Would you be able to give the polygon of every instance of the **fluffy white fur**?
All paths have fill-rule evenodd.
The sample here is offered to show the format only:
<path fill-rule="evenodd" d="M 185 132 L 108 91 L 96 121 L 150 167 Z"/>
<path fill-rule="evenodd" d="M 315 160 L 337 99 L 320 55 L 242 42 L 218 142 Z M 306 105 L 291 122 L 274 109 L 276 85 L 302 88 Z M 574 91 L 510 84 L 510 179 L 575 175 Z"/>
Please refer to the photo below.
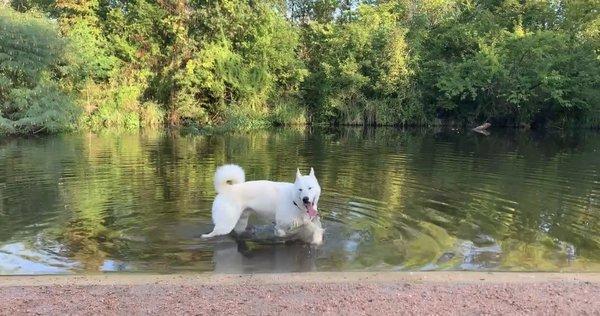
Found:
<path fill-rule="evenodd" d="M 295 183 L 277 182 L 263 180 L 245 182 L 245 175 L 243 169 L 236 165 L 225 165 L 218 168 L 215 174 L 214 184 L 217 194 L 212 207 L 212 219 L 215 226 L 212 233 L 201 235 L 205 238 L 228 234 L 233 230 L 239 233 L 245 231 L 250 213 L 254 212 L 260 216 L 275 222 L 275 229 L 279 237 L 285 237 L 292 229 L 303 228 L 299 236 L 307 242 L 314 244 L 321 244 L 323 239 L 323 231 L 319 219 L 309 217 L 309 211 L 313 206 L 316 211 L 321 190 L 312 167 L 309 175 L 301 175 L 299 170 L 297 170 Z"/>

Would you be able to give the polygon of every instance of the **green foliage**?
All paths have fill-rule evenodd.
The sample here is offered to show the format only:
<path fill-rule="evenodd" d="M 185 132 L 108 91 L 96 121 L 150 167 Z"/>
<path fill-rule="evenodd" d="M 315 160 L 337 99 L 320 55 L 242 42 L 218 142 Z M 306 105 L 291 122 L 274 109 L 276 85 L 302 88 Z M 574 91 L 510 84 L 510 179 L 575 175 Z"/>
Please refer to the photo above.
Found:
<path fill-rule="evenodd" d="M 16 11 L 3 6 L 0 60 L 0 125 L 3 132 L 59 131 L 74 128 L 136 128 L 163 124 L 243 128 L 298 124 L 425 125 L 441 122 L 472 124 L 487 120 L 499 125 L 598 126 L 600 121 L 600 25 L 599 0 L 564 1 L 410 0 L 379 1 L 317 0 L 259 1 L 157 0 L 57 0 L 14 0 L 9 3 Z M 35 91 L 54 101 L 42 105 L 42 96 L 28 97 Z"/>
<path fill-rule="evenodd" d="M 108 50 L 109 45 L 106 39 L 103 37 L 98 28 L 92 26 L 84 20 L 76 20 L 66 33 L 66 36 L 69 38 L 71 46 L 74 51 L 73 55 L 77 60 L 79 76 L 85 78 L 89 78 L 95 81 L 100 82 L 107 80 L 116 76 L 116 72 L 119 61 L 115 56 L 112 56 Z"/>
<path fill-rule="evenodd" d="M 68 66 L 68 61 L 65 57 L 65 42 L 60 36 L 55 26 L 47 20 L 37 16 L 20 14 L 8 8 L 1 8 L 0 13 L 0 133 L 21 133 L 56 132 L 73 128 L 77 111 L 73 103 L 73 99 L 65 87 L 68 86 L 68 78 L 64 72 Z"/>
<path fill-rule="evenodd" d="M 295 51 L 299 44 L 299 36 L 297 31 L 281 14 L 273 4 L 266 2 L 249 3 L 245 1 L 226 1 L 201 3 L 194 16 L 199 33 L 195 39 L 203 44 L 192 60 L 185 66 L 192 79 L 193 91 L 201 96 L 206 110 L 212 117 L 223 118 L 222 114 L 226 107 L 244 107 L 243 111 L 251 111 L 259 114 L 273 106 L 271 99 L 296 93 L 306 72 L 301 62 L 297 59 Z"/>
<path fill-rule="evenodd" d="M 120 86 L 109 87 L 101 86 L 97 91 L 85 91 L 93 95 L 90 99 L 96 104 L 87 104 L 88 111 L 91 115 L 83 117 L 83 125 L 95 130 L 108 127 L 115 128 L 136 129 L 140 127 L 141 121 L 142 106 L 139 101 L 141 93 L 140 87 L 133 85 L 118 85 Z M 99 88 L 92 84 L 88 89 Z"/>
<path fill-rule="evenodd" d="M 492 7 L 480 14 L 486 16 L 485 23 L 463 23 L 448 28 L 450 33 L 479 34 L 461 45 L 464 49 L 457 48 L 460 58 L 437 57 L 441 59 L 429 75 L 435 74 L 437 79 L 429 80 L 439 91 L 436 100 L 441 104 L 446 115 L 472 122 L 487 120 L 492 120 L 511 125 L 538 123 L 542 124 L 549 119 L 556 122 L 568 117 L 574 117 L 592 113 L 600 103 L 600 95 L 597 88 L 600 81 L 600 62 L 593 43 L 582 39 L 561 28 L 559 17 L 550 9 L 550 2 L 545 7 L 540 1 L 536 6 L 526 5 L 514 5 L 508 8 L 506 3 L 500 8 Z M 514 24 L 507 23 L 506 16 L 511 14 L 511 9 L 517 11 L 512 20 Z M 445 43 L 431 43 L 436 47 Z M 497 17 L 501 10 L 505 16 Z"/>
<path fill-rule="evenodd" d="M 316 120 L 344 124 L 384 124 L 413 123 L 419 121 L 424 115 L 420 106 L 411 100 L 417 95 L 411 84 L 413 72 L 409 51 L 405 37 L 407 30 L 398 23 L 399 16 L 395 10 L 395 4 L 388 3 L 377 6 L 362 5 L 345 22 L 333 24 L 311 23 L 306 27 L 305 34 L 308 52 L 311 58 L 307 63 L 310 67 L 311 73 L 304 84 L 306 99 L 317 115 Z"/>
<path fill-rule="evenodd" d="M 270 112 L 269 121 L 273 124 L 279 126 L 300 125 L 304 125 L 307 123 L 306 118 L 306 114 L 305 110 L 296 98 L 289 98 L 287 99 L 279 99 L 274 102 L 275 105 Z"/>

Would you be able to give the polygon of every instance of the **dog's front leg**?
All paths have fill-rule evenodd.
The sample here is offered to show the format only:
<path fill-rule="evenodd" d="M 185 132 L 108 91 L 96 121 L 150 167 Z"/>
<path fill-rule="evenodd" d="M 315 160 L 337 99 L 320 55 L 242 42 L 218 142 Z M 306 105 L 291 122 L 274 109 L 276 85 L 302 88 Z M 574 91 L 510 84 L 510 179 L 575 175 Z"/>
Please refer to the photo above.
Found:
<path fill-rule="evenodd" d="M 278 237 L 283 237 L 287 236 L 289 231 L 291 228 L 293 223 L 290 222 L 289 216 L 284 212 L 279 211 L 276 213 L 274 225 L 275 231 L 275 235 Z"/>
<path fill-rule="evenodd" d="M 316 227 L 313 233 L 312 238 L 311 244 L 318 245 L 316 246 L 322 245 L 323 241 L 323 237 L 324 229 L 320 228 L 321 227 Z"/>
<path fill-rule="evenodd" d="M 285 229 L 281 227 L 276 225 L 275 228 L 275 235 L 278 237 L 282 238 L 286 236 L 286 231 Z"/>

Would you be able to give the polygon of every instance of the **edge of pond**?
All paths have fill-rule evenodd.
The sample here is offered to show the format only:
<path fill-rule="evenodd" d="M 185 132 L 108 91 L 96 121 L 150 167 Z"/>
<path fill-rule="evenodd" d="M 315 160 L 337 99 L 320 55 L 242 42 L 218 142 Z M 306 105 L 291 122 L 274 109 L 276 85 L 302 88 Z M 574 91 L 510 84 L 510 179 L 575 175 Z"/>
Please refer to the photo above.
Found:
<path fill-rule="evenodd" d="M 8 275 L 0 276 L 0 287 L 17 286 L 77 285 L 138 285 L 149 284 L 172 285 L 200 284 L 213 285 L 234 285 L 250 282 L 264 284 L 332 283 L 397 283 L 401 282 L 410 283 L 531 283 L 548 282 L 587 282 L 600 283 L 600 273 L 594 272 L 575 273 L 571 272 L 489 272 L 453 271 L 429 271 L 427 272 L 310 272 L 288 273 L 234 274 L 202 273 L 157 274 L 153 273 L 113 273 L 91 274 L 49 275 Z"/>

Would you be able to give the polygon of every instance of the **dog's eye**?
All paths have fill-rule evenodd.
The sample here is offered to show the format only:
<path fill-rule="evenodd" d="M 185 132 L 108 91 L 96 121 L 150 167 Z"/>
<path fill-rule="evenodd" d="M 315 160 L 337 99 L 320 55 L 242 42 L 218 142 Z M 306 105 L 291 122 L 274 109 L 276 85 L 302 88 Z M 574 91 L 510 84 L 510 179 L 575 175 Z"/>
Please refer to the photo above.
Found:
<path fill-rule="evenodd" d="M 302 191 L 302 189 L 299 189 L 299 191 Z"/>
<path fill-rule="evenodd" d="M 309 187 L 308 190 L 311 190 L 312 188 L 313 187 Z"/>

